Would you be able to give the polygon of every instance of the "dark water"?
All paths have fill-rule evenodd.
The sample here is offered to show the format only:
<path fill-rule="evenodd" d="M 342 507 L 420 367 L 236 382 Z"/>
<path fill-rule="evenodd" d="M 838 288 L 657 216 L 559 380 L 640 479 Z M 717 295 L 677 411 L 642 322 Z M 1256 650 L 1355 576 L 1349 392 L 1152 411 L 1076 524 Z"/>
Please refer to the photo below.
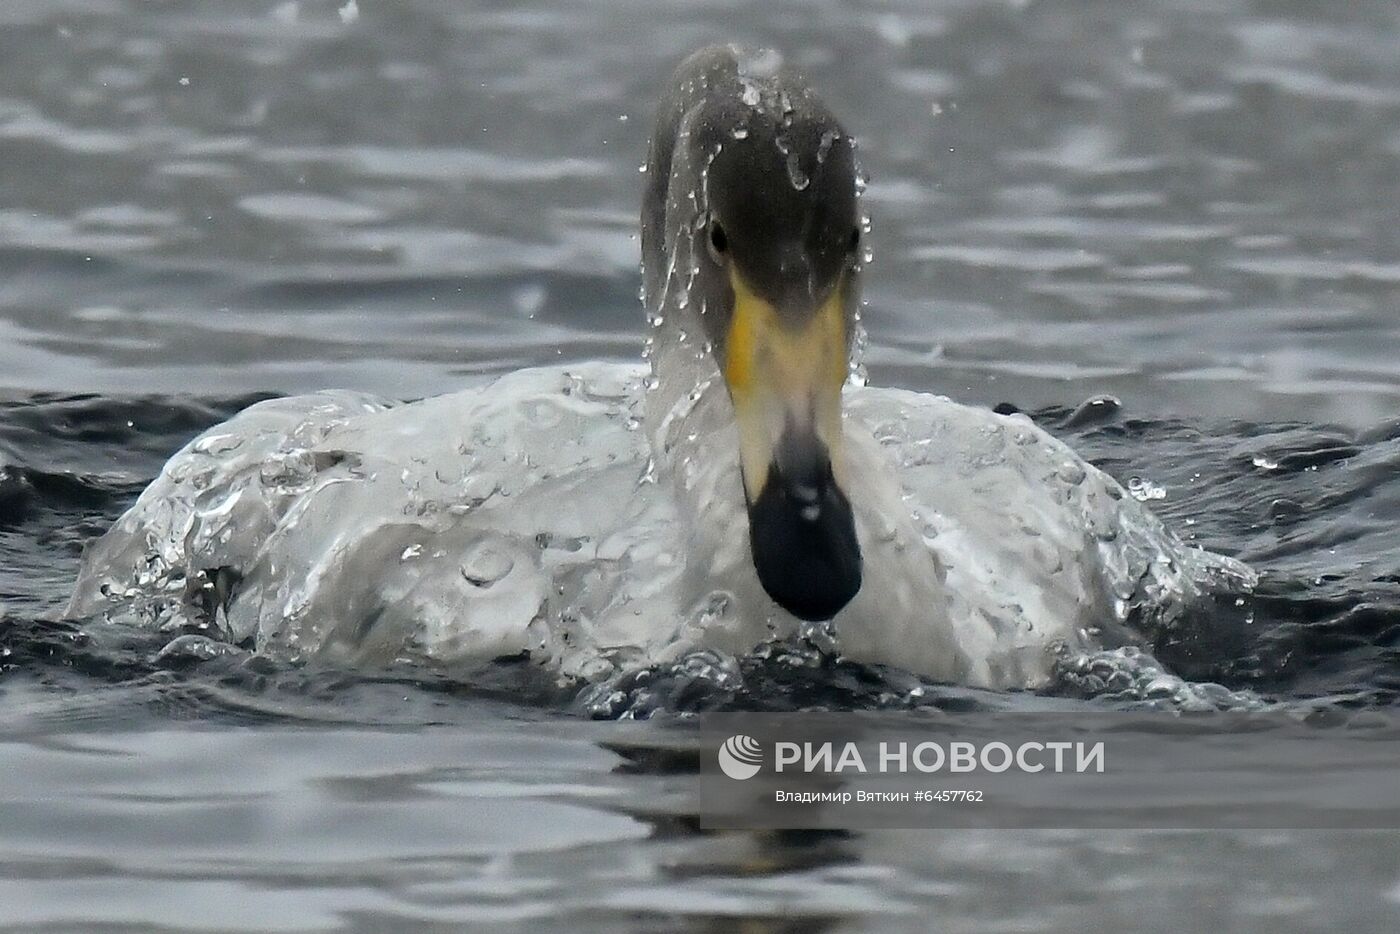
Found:
<path fill-rule="evenodd" d="M 359 1 L 353 17 L 340 0 L 179 2 L 12 0 L 0 5 L 0 665 L 0 930 L 717 930 L 1160 930 L 1392 930 L 1400 920 L 1400 842 L 1394 834 L 989 832 L 702 835 L 679 802 L 686 775 L 627 755 L 569 697 L 522 696 L 514 676 L 469 689 L 404 670 L 366 674 L 279 667 L 254 657 L 156 657 L 167 637 L 56 622 L 82 551 L 191 435 L 265 394 L 342 386 L 406 397 L 447 391 L 487 374 L 559 359 L 634 358 L 640 347 L 634 208 L 653 88 L 697 44 L 728 37 L 778 44 L 800 61 L 861 140 L 877 259 L 868 277 L 871 379 L 1029 411 L 1144 496 L 1180 532 L 1266 572 L 1259 595 L 1156 651 L 1181 674 L 1290 707 L 1394 708 L 1400 700 L 1400 355 L 1396 355 L 1400 264 L 1400 9 L 1387 0 L 842 3 L 607 2 L 590 4 Z M 753 662 L 737 689 L 669 682 L 661 708 L 886 704 L 898 674 L 840 668 L 796 674 Z M 929 687 L 928 702 L 954 706 L 1034 705 L 1042 700 Z M 1124 402 L 1110 418 L 1076 419 L 1073 406 L 1099 392 Z"/>

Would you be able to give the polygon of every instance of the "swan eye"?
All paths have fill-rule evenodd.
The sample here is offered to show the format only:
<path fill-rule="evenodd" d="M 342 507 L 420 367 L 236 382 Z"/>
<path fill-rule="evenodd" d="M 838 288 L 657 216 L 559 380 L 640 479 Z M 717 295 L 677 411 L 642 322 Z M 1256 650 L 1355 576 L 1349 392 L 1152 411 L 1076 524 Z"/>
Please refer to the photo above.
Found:
<path fill-rule="evenodd" d="M 720 258 L 728 251 L 728 243 L 727 236 L 722 226 L 717 222 L 712 222 L 709 227 L 708 246 L 716 262 L 720 262 Z"/>

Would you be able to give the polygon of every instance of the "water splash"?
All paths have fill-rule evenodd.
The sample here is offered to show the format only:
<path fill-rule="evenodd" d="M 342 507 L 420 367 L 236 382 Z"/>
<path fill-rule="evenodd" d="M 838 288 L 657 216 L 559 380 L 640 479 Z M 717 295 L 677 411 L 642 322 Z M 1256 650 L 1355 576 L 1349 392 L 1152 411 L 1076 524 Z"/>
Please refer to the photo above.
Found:
<path fill-rule="evenodd" d="M 1137 647 L 1127 646 L 1117 649 L 1083 653 L 1063 651 L 1057 661 L 1053 693 L 1089 699 L 1130 709 L 1159 709 L 1196 712 L 1228 710 L 1258 710 L 1267 707 L 1269 702 L 1251 690 L 1232 690 L 1222 685 L 1210 682 L 1192 683 L 1168 672 L 1151 656 Z"/>

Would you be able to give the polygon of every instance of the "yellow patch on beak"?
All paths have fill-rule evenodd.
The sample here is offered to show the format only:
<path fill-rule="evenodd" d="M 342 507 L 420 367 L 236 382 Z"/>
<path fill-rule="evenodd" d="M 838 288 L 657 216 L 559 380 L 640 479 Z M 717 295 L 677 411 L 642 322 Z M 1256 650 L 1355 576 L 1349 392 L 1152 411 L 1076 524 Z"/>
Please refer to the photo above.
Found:
<path fill-rule="evenodd" d="M 842 480 L 840 461 L 841 420 L 840 393 L 848 372 L 847 339 L 843 305 L 844 283 L 839 284 L 813 314 L 797 321 L 785 321 L 771 304 L 756 294 L 732 265 L 729 275 L 736 300 L 727 336 L 723 371 L 735 408 L 740 434 L 741 464 L 746 491 L 751 502 L 757 500 L 765 485 L 782 435 L 787 429 L 814 433 L 826 449 L 838 483 Z"/>

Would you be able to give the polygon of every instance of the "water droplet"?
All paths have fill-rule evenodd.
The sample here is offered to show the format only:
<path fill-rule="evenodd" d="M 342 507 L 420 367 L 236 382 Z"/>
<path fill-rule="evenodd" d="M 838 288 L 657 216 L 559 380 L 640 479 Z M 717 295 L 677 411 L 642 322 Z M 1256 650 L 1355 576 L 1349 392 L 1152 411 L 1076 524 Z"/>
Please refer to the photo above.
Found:
<path fill-rule="evenodd" d="M 732 130 L 732 135 L 735 140 L 745 140 L 749 135 L 749 130 L 744 127 L 737 127 Z"/>
<path fill-rule="evenodd" d="M 701 609 L 697 619 L 698 625 L 703 628 L 711 625 L 722 618 L 728 610 L 732 599 L 730 594 L 722 591 L 715 591 L 710 594 L 705 604 Z"/>
<path fill-rule="evenodd" d="M 1149 479 L 1133 475 L 1129 480 L 1127 487 L 1129 493 L 1132 497 L 1140 502 L 1145 502 L 1153 500 L 1163 500 L 1166 496 L 1166 488 L 1155 484 Z"/>
<path fill-rule="evenodd" d="M 1066 483 L 1077 485 L 1083 482 L 1086 476 L 1086 471 L 1083 465 L 1074 461 L 1065 461 L 1059 465 L 1056 471 L 1057 476 Z"/>
<path fill-rule="evenodd" d="M 262 485 L 267 491 L 288 495 L 300 493 L 310 489 L 315 477 L 315 459 L 313 453 L 301 447 L 276 451 L 260 464 L 259 477 Z"/>
<path fill-rule="evenodd" d="M 868 381 L 868 372 L 863 360 L 868 344 L 869 338 L 865 327 L 861 324 L 858 313 L 853 329 L 849 367 L 849 379 L 852 385 L 859 387 L 867 386 Z"/>
<path fill-rule="evenodd" d="M 223 454 L 237 449 L 243 445 L 243 439 L 235 434 L 219 434 L 209 436 L 201 439 L 195 443 L 194 448 L 197 453 L 214 455 Z"/>
<path fill-rule="evenodd" d="M 1252 457 L 1252 462 L 1253 466 L 1267 471 L 1279 470 L 1280 464 L 1265 454 L 1259 454 Z"/>
<path fill-rule="evenodd" d="M 793 118 L 794 108 L 791 98 L 787 91 L 779 91 L 779 102 L 782 115 L 782 121 L 784 126 L 791 126 Z"/>
<path fill-rule="evenodd" d="M 802 169 L 795 154 L 789 153 L 786 158 L 786 168 L 790 182 L 795 190 L 801 191 L 806 189 L 810 183 L 810 179 Z"/>
<path fill-rule="evenodd" d="M 487 544 L 481 544 L 471 551 L 460 567 L 462 575 L 473 586 L 485 589 L 500 581 L 512 571 L 515 563 L 510 556 Z"/>

